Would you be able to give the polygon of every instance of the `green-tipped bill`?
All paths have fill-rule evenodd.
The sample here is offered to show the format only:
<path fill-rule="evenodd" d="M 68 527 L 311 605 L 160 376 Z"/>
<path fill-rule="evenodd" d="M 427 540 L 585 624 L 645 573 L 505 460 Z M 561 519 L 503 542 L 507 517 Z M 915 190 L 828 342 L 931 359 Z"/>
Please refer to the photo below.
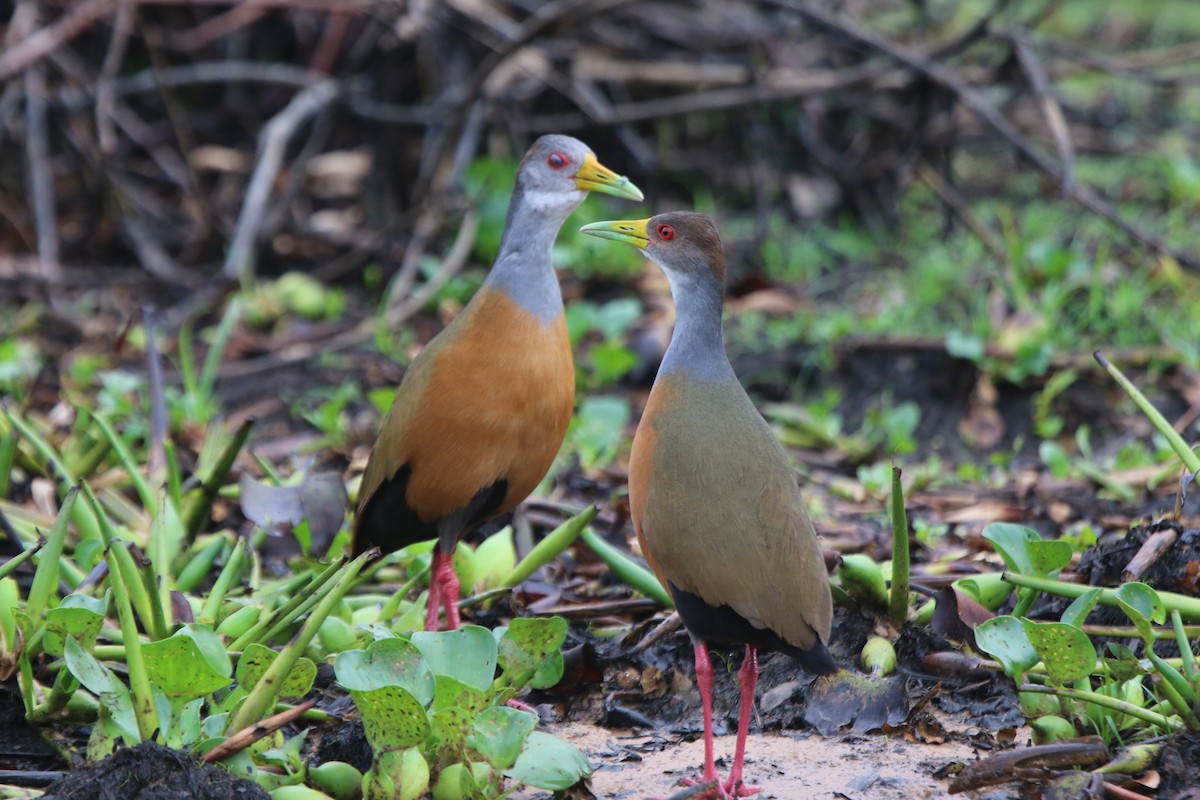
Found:
<path fill-rule="evenodd" d="M 595 156 L 589 153 L 575 176 L 576 185 L 578 189 L 588 191 L 596 191 L 635 201 L 643 201 L 643 194 L 636 186 L 625 177 L 617 174 L 599 163 Z"/>
<path fill-rule="evenodd" d="M 627 243 L 639 248 L 645 248 L 649 242 L 647 230 L 649 218 L 640 220 L 603 221 L 591 223 L 581 227 L 579 231 L 599 237 Z"/>

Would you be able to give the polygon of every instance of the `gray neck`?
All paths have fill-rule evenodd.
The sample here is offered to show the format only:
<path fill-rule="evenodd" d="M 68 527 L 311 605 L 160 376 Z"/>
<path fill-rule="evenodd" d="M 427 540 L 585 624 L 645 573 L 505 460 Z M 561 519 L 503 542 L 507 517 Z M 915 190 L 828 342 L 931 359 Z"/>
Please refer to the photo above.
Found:
<path fill-rule="evenodd" d="M 561 292 L 552 264 L 552 250 L 555 239 L 562 225 L 586 195 L 578 191 L 579 199 L 535 192 L 529 194 L 518 189 L 512 199 L 497 258 L 485 281 L 490 289 L 503 291 L 525 310 L 535 315 L 544 323 L 554 320 L 563 312 Z"/>
<path fill-rule="evenodd" d="M 679 372 L 696 379 L 717 380 L 735 377 L 723 345 L 721 312 L 723 287 L 710 277 L 699 278 L 693 274 L 665 271 L 670 283 L 676 306 L 676 321 L 671 341 L 660 367 L 660 375 Z"/>

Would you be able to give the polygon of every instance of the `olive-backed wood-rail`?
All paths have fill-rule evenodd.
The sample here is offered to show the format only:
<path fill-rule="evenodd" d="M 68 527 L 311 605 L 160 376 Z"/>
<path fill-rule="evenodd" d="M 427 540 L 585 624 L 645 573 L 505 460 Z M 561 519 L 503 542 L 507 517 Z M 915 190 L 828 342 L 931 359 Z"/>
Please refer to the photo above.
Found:
<path fill-rule="evenodd" d="M 560 289 L 552 264 L 552 247 L 561 226 L 592 190 L 639 201 L 643 195 L 632 183 L 601 165 L 587 145 L 569 136 L 547 135 L 536 140 L 520 163 L 497 257 L 481 289 L 447 327 L 424 347 L 407 369 L 372 450 L 362 480 L 353 531 L 354 555 L 376 546 L 386 553 L 423 540 L 435 539 L 425 628 L 437 630 L 440 604 L 445 610 L 447 628 L 458 628 L 458 581 L 451 563 L 458 538 L 485 521 L 510 510 L 526 498 L 546 474 L 563 441 L 574 404 L 575 376 Z"/>
<path fill-rule="evenodd" d="M 758 673 L 757 650 L 764 649 L 787 652 L 809 671 L 824 674 L 837 670 L 826 645 L 831 631 L 832 601 L 822 553 L 786 453 L 736 378 L 723 346 L 721 317 L 725 262 L 723 248 L 714 222 L 702 214 L 677 211 L 638 221 L 597 222 L 582 227 L 583 232 L 632 244 L 665 270 L 676 306 L 676 324 L 634 439 L 629 467 L 629 497 L 632 519 L 644 556 L 670 594 L 694 644 L 697 682 L 702 696 L 705 733 L 705 763 L 702 781 L 717 780 L 713 756 L 712 696 L 713 674 L 707 644 L 745 644 L 745 658 L 738 674 L 742 702 L 731 778 L 716 789 L 717 797 L 748 795 L 758 790 L 741 784 L 745 743 Z"/>

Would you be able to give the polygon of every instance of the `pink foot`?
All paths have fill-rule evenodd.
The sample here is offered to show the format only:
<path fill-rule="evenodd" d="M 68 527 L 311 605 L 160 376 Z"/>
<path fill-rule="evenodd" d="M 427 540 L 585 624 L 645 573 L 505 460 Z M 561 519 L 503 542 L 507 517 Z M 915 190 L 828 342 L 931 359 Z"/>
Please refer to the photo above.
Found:
<path fill-rule="evenodd" d="M 695 800 L 728 800 L 729 796 L 720 780 L 715 778 L 684 778 L 679 782 L 683 785 L 689 787 L 696 786 L 716 780 L 715 787 L 698 796 Z"/>
<path fill-rule="evenodd" d="M 736 783 L 732 777 L 721 786 L 730 797 L 748 797 L 757 794 L 761 791 L 760 787 L 747 784 L 739 780 Z"/>

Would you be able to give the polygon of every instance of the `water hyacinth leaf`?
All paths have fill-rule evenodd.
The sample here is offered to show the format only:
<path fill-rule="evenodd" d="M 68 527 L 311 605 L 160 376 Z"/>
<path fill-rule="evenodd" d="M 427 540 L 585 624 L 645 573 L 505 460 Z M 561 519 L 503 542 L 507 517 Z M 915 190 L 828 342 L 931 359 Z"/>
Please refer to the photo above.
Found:
<path fill-rule="evenodd" d="M 954 581 L 953 586 L 969 594 L 981 605 L 990 610 L 995 610 L 1012 593 L 1012 586 L 1003 580 L 1003 573 L 986 573 L 968 578 L 964 578 Z"/>
<path fill-rule="evenodd" d="M 1006 675 L 1015 678 L 1038 662 L 1038 654 L 1029 641 L 1020 618 L 1004 615 L 980 623 L 975 630 L 976 641 L 980 649 L 997 659 L 1003 666 Z"/>
<path fill-rule="evenodd" d="M 1088 636 L 1075 626 L 1060 622 L 1050 622 L 1040 623 L 1025 618 L 1022 622 L 1028 640 L 1044 664 L 1050 681 L 1060 684 L 1067 684 L 1090 675 L 1096 665 L 1096 652 Z"/>
<path fill-rule="evenodd" d="M 1113 594 L 1118 605 L 1131 620 L 1142 638 L 1148 642 L 1153 640 L 1153 623 L 1161 624 L 1165 622 L 1166 616 L 1165 608 L 1156 591 L 1146 584 L 1139 582 L 1132 582 L 1121 585 Z"/>
<path fill-rule="evenodd" d="M 410 642 L 399 638 L 373 640 L 364 650 L 349 650 L 340 654 L 335 663 L 335 672 L 338 682 L 348 690 L 368 691 L 390 685 L 403 687 L 425 707 L 433 700 L 435 689 L 434 676 L 420 650 Z"/>
<path fill-rule="evenodd" d="M 504 770 L 513 766 L 521 753 L 529 735 L 537 725 L 538 717 L 534 714 L 506 706 L 488 708 L 476 718 L 468 743 L 477 752 L 495 769 Z"/>
<path fill-rule="evenodd" d="M 236 675 L 239 685 L 248 692 L 256 685 L 278 656 L 276 652 L 261 644 L 253 643 L 246 647 L 238 661 Z M 309 659 L 300 656 L 282 684 L 279 696 L 285 698 L 295 698 L 304 696 L 308 693 L 316 676 L 316 665 Z"/>
<path fill-rule="evenodd" d="M 473 625 L 465 625 L 455 630 L 438 632 L 414 632 L 410 640 L 421 652 L 433 673 L 454 677 L 466 684 L 486 692 L 494 679 L 497 660 L 497 645 L 491 632 L 485 628 Z"/>
<path fill-rule="evenodd" d="M 984 538 L 991 542 L 1004 561 L 1009 570 L 1027 575 L 1054 577 L 1068 564 L 1072 556 L 1072 549 L 1069 543 L 1058 540 L 1043 540 L 1036 531 L 1024 526 L 1008 523 L 991 523 L 982 532 Z"/>
<path fill-rule="evenodd" d="M 366 738 L 376 752 L 401 749 L 422 744 L 430 734 L 430 725 L 423 705 L 408 691 L 398 686 L 384 686 L 379 688 L 365 691 L 353 690 L 350 693 L 362 717 Z"/>
<path fill-rule="evenodd" d="M 59 657 L 63 655 L 63 650 L 67 637 L 74 638 L 81 646 L 90 651 L 94 644 L 102 626 L 107 609 L 107 598 L 94 598 L 79 594 L 71 594 L 64 598 L 59 606 L 46 612 L 46 630 L 44 645 L 46 652 L 52 656 Z"/>
<path fill-rule="evenodd" d="M 557 682 L 562 673 L 561 646 L 565 639 L 568 627 L 566 621 L 560 617 L 546 618 L 514 618 L 500 637 L 498 660 L 511 685 L 518 686 L 529 682 L 536 688 L 547 688 Z"/>
<path fill-rule="evenodd" d="M 1127 646 L 1118 642 L 1108 642 L 1105 646 L 1103 661 L 1109 673 L 1118 680 L 1129 680 L 1145 673 L 1136 654 Z"/>
<path fill-rule="evenodd" d="M 490 705 L 487 693 L 448 675 L 435 675 L 436 689 L 432 707 L 431 724 L 433 737 L 440 745 L 456 750 L 461 750 L 473 728 L 475 718 Z"/>
<path fill-rule="evenodd" d="M 536 788 L 552 791 L 561 791 L 569 788 L 592 774 L 592 767 L 584 755 L 574 746 L 547 733 L 533 730 L 529 735 L 524 749 L 513 767 L 503 772 L 507 777 Z"/>
<path fill-rule="evenodd" d="M 181 627 L 174 635 L 190 638 L 196 645 L 198 651 L 208 664 L 218 673 L 224 675 L 232 675 L 232 662 L 222 642 L 210 626 L 205 624 L 190 623 Z"/>
<path fill-rule="evenodd" d="M 435 692 L 432 707 L 435 711 L 450 708 L 461 708 L 466 710 L 474 716 L 489 706 L 488 696 L 484 691 L 463 682 L 451 676 L 439 674 L 435 676 Z"/>
<path fill-rule="evenodd" d="M 112 724 L 116 726 L 127 743 L 139 743 L 141 739 L 129 689 L 113 672 L 102 664 L 73 639 L 68 637 L 64 646 L 64 658 L 67 668 L 76 679 L 99 699 Z"/>
<path fill-rule="evenodd" d="M 188 636 L 175 635 L 165 639 L 143 645 L 142 654 L 150 681 L 174 704 L 185 702 L 201 697 L 229 685 L 232 681 L 228 672 L 222 673 L 213 667 L 201 651 L 194 639 Z"/>
<path fill-rule="evenodd" d="M 1061 622 L 1078 628 L 1082 626 L 1090 612 L 1095 608 L 1103 594 L 1101 588 L 1094 588 L 1074 599 L 1061 616 Z"/>

